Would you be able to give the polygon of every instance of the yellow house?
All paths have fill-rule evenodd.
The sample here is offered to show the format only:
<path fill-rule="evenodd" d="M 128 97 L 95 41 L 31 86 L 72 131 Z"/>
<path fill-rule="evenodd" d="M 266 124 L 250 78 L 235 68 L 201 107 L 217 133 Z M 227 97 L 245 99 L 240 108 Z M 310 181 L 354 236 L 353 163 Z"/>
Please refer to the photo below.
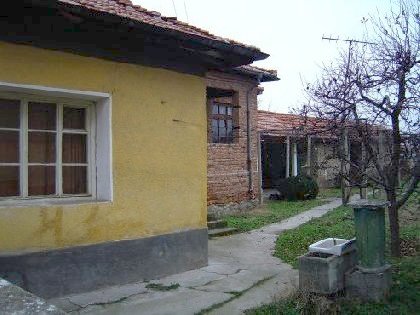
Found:
<path fill-rule="evenodd" d="M 0 24 L 0 276 L 46 298 L 96 289 L 100 287 L 143 280 L 196 268 L 207 264 L 206 190 L 207 138 L 205 73 L 210 69 L 227 69 L 268 57 L 256 48 L 215 36 L 197 28 L 134 5 L 126 0 L 57 0 L 37 1 L 10 1 L 2 10 Z"/>

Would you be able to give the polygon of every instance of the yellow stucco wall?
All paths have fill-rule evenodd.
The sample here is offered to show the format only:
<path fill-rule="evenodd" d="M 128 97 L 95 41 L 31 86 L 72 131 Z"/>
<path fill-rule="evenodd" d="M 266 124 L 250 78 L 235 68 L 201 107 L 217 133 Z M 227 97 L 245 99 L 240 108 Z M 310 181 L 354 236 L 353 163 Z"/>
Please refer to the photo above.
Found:
<path fill-rule="evenodd" d="M 195 228 L 206 228 L 206 128 L 205 83 L 203 78 L 166 70 L 114 62 L 25 46 L 0 42 L 0 81 L 62 88 L 110 93 L 112 97 L 112 122 L 114 199 L 112 203 L 96 203 L 80 205 L 54 206 L 0 207 L 0 252 L 59 248 L 114 240 L 133 239 Z M 180 119 L 186 123 L 173 122 Z"/>

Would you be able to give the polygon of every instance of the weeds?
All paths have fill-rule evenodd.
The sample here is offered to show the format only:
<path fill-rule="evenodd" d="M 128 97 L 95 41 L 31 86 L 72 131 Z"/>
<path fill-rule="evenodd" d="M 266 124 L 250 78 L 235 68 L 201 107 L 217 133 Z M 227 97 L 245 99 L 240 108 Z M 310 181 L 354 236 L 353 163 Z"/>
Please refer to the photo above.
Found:
<path fill-rule="evenodd" d="M 167 286 L 159 283 L 150 283 L 145 286 L 145 287 L 149 289 L 151 289 L 157 291 L 169 291 L 174 290 L 180 287 L 181 286 L 177 283 L 173 283 Z"/>

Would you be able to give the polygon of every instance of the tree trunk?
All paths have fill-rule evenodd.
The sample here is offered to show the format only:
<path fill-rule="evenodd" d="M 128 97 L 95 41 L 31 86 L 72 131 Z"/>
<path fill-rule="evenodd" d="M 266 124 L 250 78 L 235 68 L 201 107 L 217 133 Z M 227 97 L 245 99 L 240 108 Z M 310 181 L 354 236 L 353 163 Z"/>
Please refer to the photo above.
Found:
<path fill-rule="evenodd" d="M 389 214 L 390 233 L 391 235 L 391 255 L 394 257 L 400 257 L 401 255 L 400 240 L 399 221 L 398 214 L 398 209 L 396 203 L 396 199 L 391 192 L 391 196 L 388 196 L 388 200 L 390 203 L 388 210 Z"/>

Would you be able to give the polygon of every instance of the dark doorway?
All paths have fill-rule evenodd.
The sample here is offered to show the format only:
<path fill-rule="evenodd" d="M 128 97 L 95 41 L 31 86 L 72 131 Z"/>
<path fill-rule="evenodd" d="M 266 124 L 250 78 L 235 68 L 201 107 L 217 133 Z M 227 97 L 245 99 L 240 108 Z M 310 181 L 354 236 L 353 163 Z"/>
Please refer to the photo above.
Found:
<path fill-rule="evenodd" d="M 263 188 L 271 188 L 277 184 L 278 184 L 280 180 L 286 177 L 286 146 L 284 142 L 273 142 L 263 141 L 261 150 L 262 156 L 262 172 Z"/>

